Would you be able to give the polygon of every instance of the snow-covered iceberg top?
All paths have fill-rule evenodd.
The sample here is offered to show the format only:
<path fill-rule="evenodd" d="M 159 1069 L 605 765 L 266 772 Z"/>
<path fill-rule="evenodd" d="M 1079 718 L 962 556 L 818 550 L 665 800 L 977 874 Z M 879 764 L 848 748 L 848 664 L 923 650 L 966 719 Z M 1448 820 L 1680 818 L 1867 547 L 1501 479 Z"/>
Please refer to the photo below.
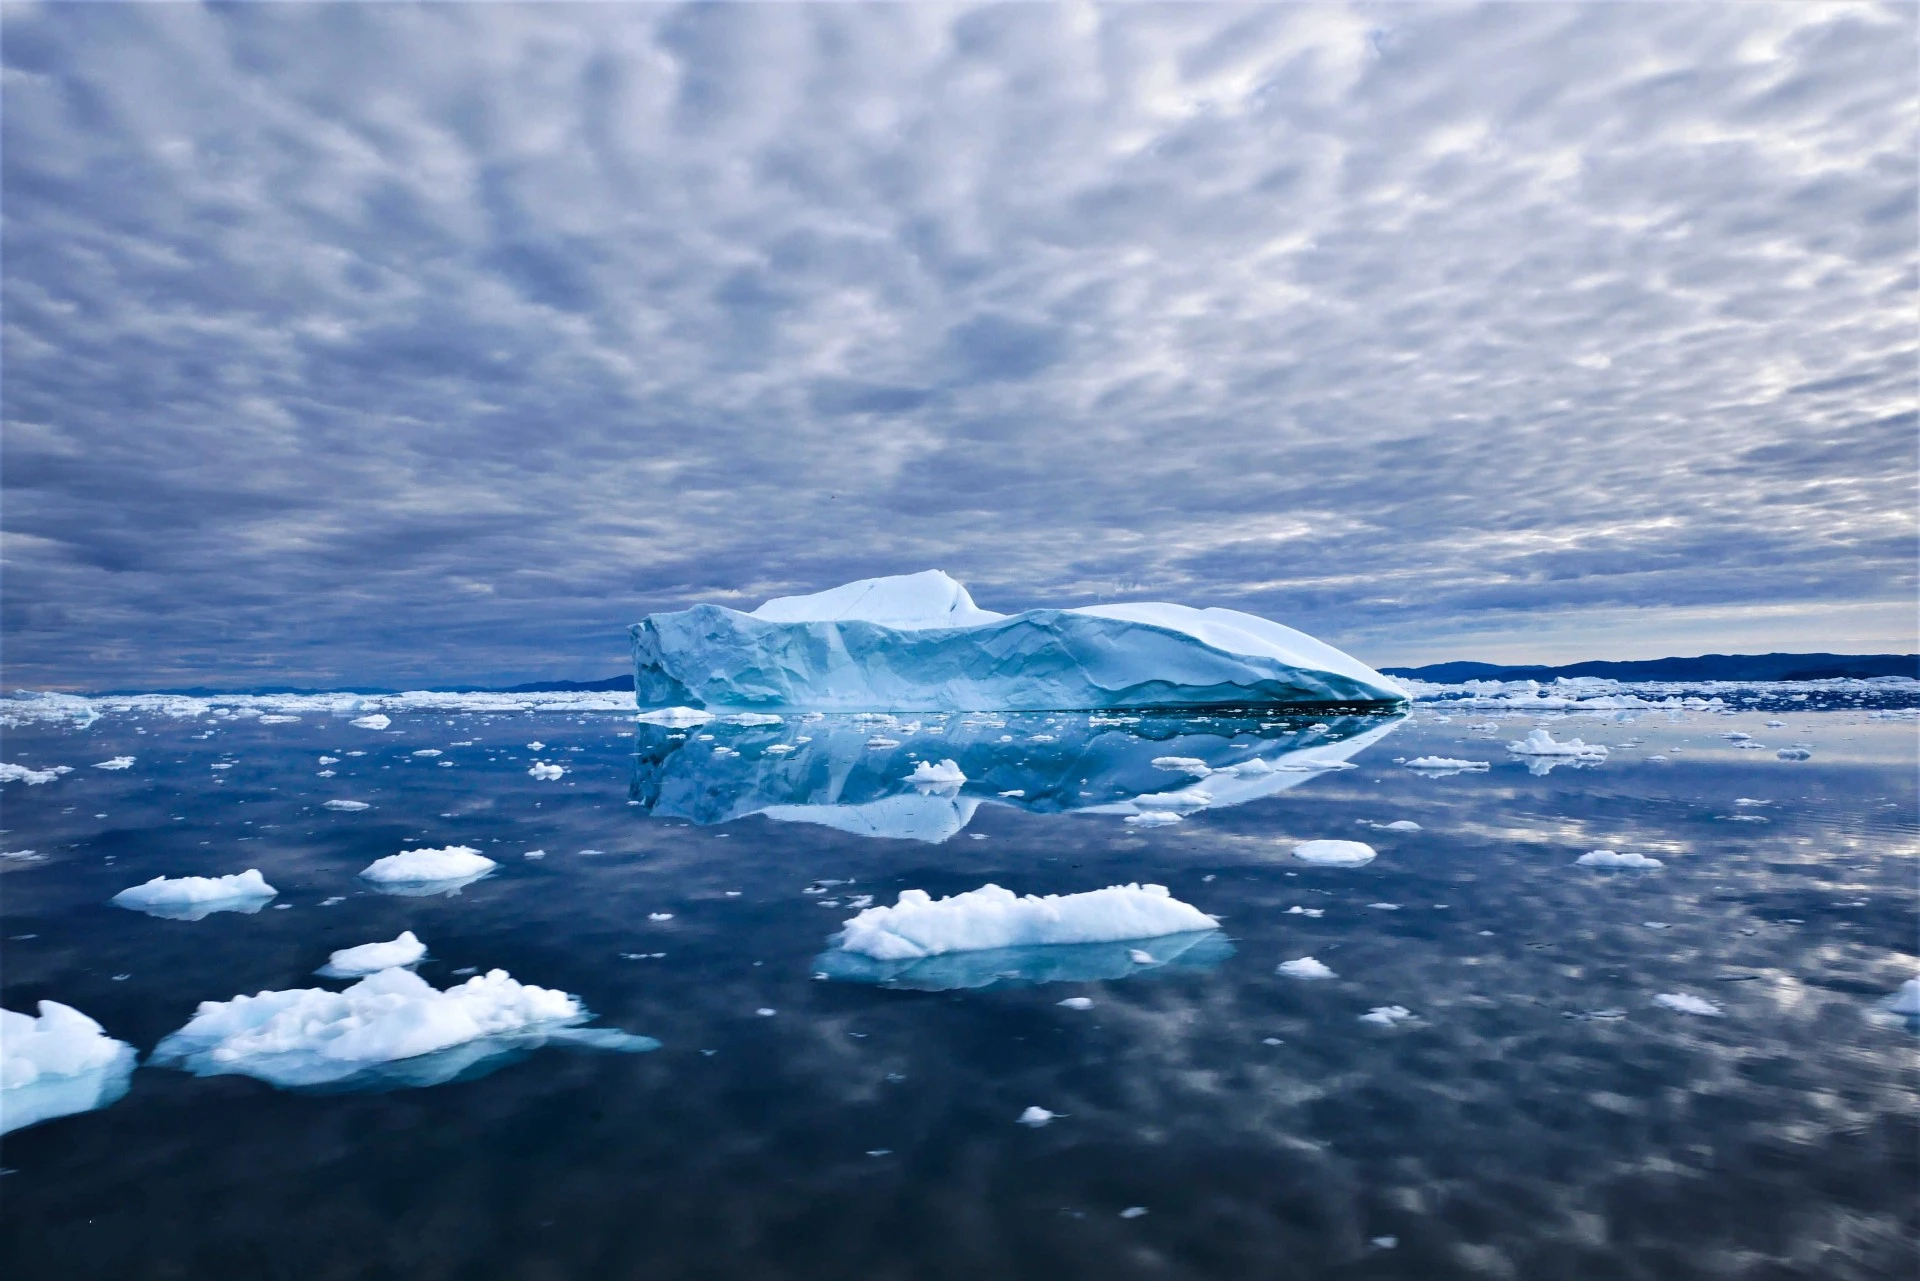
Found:
<path fill-rule="evenodd" d="M 576 996 L 519 982 L 498 968 L 441 991 L 408 969 L 384 969 L 339 992 L 316 988 L 272 991 L 201 1003 L 192 1020 L 160 1042 L 150 1061 L 203 1075 L 246 1074 L 283 1087 L 374 1088 L 438 1084 L 472 1072 L 486 1060 L 553 1040 L 570 1040 L 602 1048 L 640 1050 L 657 1048 L 659 1042 L 612 1031 L 575 1028 L 591 1017 Z"/>
<path fill-rule="evenodd" d="M 918 888 L 901 891 L 895 906 L 871 906 L 847 921 L 837 944 L 842 950 L 884 961 L 917 959 L 946 953 L 1027 946 L 1102 943 L 1212 930 L 1216 919 L 1171 896 L 1164 886 L 1127 884 L 1071 895 L 1020 896 L 991 883 L 978 889 L 937 900 Z"/>
<path fill-rule="evenodd" d="M 223 911 L 256 912 L 277 893 L 256 868 L 241 873 L 210 878 L 195 876 L 172 878 L 157 876 L 145 883 L 120 891 L 111 901 L 119 906 L 170 919 L 199 920 L 212 913 Z"/>
<path fill-rule="evenodd" d="M 95 1019 L 55 1001 L 40 1001 L 38 1017 L 0 1009 L 0 1134 L 41 1121 L 103 1107 L 123 1096 L 136 1058 L 132 1047 L 107 1035 Z"/>
<path fill-rule="evenodd" d="M 946 710 L 1032 710 L 1399 703 L 1408 697 L 1403 687 L 1350 656 L 1292 628 L 1239 611 L 1161 603 L 1135 603 L 1040 609 L 1007 616 L 976 607 L 963 586 L 942 572 L 861 580 L 813 595 L 777 598 L 748 613 L 710 604 L 650 616 L 632 629 L 638 705 L 643 708 L 806 709 L 825 711 Z"/>

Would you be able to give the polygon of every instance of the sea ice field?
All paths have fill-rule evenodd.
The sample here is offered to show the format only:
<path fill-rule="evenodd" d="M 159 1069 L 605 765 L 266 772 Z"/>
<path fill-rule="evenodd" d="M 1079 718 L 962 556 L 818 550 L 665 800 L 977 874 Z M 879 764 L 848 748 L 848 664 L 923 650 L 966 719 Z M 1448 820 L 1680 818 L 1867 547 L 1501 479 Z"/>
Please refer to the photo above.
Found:
<path fill-rule="evenodd" d="M 1046 1278 L 1909 1278 L 1920 1221 L 1918 682 L 1886 680 L 1680 687 L 1583 682 L 1419 686 L 1404 713 L 637 714 L 621 694 L 18 698 L 0 700 L 0 1006 L 0 1274 L 14 1281 L 156 1278 Z"/>

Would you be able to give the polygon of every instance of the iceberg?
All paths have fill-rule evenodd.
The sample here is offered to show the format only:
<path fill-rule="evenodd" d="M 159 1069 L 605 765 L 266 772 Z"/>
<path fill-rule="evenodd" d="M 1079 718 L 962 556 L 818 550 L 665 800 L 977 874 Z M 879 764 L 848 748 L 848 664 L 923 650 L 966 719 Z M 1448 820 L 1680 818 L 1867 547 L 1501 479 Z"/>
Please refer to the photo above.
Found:
<path fill-rule="evenodd" d="M 772 599 L 748 613 L 709 604 L 650 616 L 632 627 L 636 701 L 641 709 L 815 710 L 824 712 L 1022 710 L 1401 704 L 1410 697 L 1400 685 L 1343 652 L 1282 624 L 1238 611 L 1160 603 L 1135 603 L 1035 609 L 1008 616 L 977 608 L 964 586 L 940 571 L 863 580 L 816 594 Z"/>
<path fill-rule="evenodd" d="M 1070 895 L 1020 896 L 990 883 L 978 889 L 936 900 L 921 889 L 902 890 L 895 905 L 869 907 L 847 921 L 838 941 L 839 949 L 881 961 L 915 960 L 947 953 L 1062 944 L 1108 943 L 1211 930 L 1217 927 L 1216 919 L 1171 896 L 1164 886 L 1130 884 Z"/>
<path fill-rule="evenodd" d="M 471 847 L 450 846 L 441 848 L 416 848 L 374 860 L 358 874 L 384 893 L 420 897 L 443 893 L 449 894 L 488 875 L 498 864 Z"/>
<path fill-rule="evenodd" d="M 106 1107 L 126 1094 L 136 1057 L 133 1047 L 107 1036 L 95 1020 L 59 1002 L 42 1000 L 38 1017 L 0 1009 L 0 1135 L 49 1119 Z"/>
<path fill-rule="evenodd" d="M 613 1030 L 578 1027 L 592 1018 L 576 996 L 521 983 L 499 968 L 440 991 L 412 972 L 395 967 L 372 974 L 339 993 L 319 988 L 272 991 L 201 1003 L 190 1022 L 161 1041 L 149 1061 L 201 1075 L 244 1074 L 283 1088 L 370 1090 L 427 1086 L 474 1077 L 544 1043 L 567 1043 L 632 1052 L 658 1048 L 658 1041 Z"/>
<path fill-rule="evenodd" d="M 256 913 L 279 892 L 266 882 L 258 869 L 249 869 L 243 873 L 210 878 L 194 876 L 175 878 L 157 876 L 143 884 L 120 891 L 111 901 L 116 905 L 167 919 L 197 921 L 215 912 L 236 911 L 248 914 Z"/>

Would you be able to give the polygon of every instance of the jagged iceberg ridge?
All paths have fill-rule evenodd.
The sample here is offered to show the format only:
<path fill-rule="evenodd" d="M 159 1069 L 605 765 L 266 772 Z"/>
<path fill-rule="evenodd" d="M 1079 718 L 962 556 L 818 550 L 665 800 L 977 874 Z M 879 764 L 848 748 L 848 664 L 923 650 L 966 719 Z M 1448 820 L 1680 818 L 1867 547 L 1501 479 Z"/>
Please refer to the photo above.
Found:
<path fill-rule="evenodd" d="M 95 1020 L 62 1003 L 44 1000 L 38 1003 L 39 1017 L 0 1009 L 0 1133 L 10 1132 L 41 1121 L 104 1107 L 125 1095 L 136 1056 L 131 1046 L 108 1036 Z"/>
<path fill-rule="evenodd" d="M 1291 628 L 1242 612 L 1145 602 L 1029 611 L 1009 616 L 977 608 L 960 582 L 932 569 L 919 574 L 864 580 L 812 595 L 772 599 L 748 614 L 712 604 L 650 616 L 632 628 L 637 703 L 641 708 L 694 707 L 838 711 L 1039 710 L 1398 703 L 1408 698 L 1400 685 L 1342 652 Z"/>
<path fill-rule="evenodd" d="M 659 1042 L 607 1029 L 578 1028 L 591 1017 L 574 995 L 520 983 L 498 968 L 442 992 L 409 970 L 394 968 L 377 972 L 340 992 L 316 988 L 273 991 L 201 1003 L 190 1022 L 161 1041 L 149 1061 L 202 1075 L 245 1074 L 282 1087 L 384 1088 L 434 1085 L 475 1074 L 489 1062 L 554 1040 L 625 1051 L 654 1050 Z"/>

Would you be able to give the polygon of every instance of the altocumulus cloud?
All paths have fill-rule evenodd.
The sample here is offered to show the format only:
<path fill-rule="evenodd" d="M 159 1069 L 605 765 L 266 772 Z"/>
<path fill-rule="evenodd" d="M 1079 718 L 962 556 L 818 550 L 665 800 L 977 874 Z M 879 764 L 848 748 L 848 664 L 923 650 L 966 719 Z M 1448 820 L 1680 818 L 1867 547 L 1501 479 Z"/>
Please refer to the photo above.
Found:
<path fill-rule="evenodd" d="M 648 609 L 817 588 L 860 575 L 943 566 L 994 607 L 1152 595 L 1266 611 L 1388 662 L 1423 639 L 1624 609 L 1835 611 L 1911 598 L 1914 472 L 1915 10 L 1895 5 L 1122 6 L 18 6 L 5 9 L 5 646 L 10 681 L 77 685 L 410 682 L 619 671 L 624 624 Z"/>

